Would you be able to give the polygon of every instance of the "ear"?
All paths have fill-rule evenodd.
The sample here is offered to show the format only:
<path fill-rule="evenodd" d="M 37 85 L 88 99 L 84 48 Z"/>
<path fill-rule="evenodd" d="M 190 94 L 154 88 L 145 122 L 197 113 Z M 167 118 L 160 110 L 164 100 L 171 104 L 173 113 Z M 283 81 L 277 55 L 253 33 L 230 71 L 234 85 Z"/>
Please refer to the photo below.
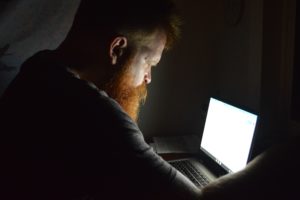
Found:
<path fill-rule="evenodd" d="M 114 38 L 110 45 L 110 49 L 109 52 L 111 63 L 112 65 L 116 65 L 119 61 L 124 52 L 124 51 L 127 46 L 127 38 L 123 36 L 119 36 L 115 38 Z"/>

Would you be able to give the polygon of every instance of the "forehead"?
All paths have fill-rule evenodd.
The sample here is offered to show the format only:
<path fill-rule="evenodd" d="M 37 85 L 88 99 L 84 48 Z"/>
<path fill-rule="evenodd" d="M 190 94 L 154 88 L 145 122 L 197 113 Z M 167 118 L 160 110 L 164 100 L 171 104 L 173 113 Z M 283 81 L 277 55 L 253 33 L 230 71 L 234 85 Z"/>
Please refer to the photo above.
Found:
<path fill-rule="evenodd" d="M 147 53 L 147 54 L 155 56 L 156 55 L 162 54 L 163 51 L 165 47 L 167 39 L 167 37 L 165 33 L 161 31 L 155 31 L 155 32 L 144 38 L 141 46 L 140 47 L 140 52 L 143 53 Z"/>
<path fill-rule="evenodd" d="M 152 49 L 156 49 L 157 50 L 162 48 L 163 50 L 166 44 L 167 38 L 166 34 L 162 31 L 156 30 L 158 31 L 156 31 L 145 38 L 145 40 L 144 45 Z"/>

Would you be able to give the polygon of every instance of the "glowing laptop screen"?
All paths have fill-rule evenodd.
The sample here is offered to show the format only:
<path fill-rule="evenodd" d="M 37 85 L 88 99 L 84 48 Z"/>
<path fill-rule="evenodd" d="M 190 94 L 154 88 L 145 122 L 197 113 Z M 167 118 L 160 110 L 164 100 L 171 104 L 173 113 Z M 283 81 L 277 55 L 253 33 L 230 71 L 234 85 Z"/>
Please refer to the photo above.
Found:
<path fill-rule="evenodd" d="M 257 115 L 233 106 L 211 97 L 208 110 L 203 134 L 202 139 L 200 146 L 201 150 L 203 151 L 216 161 L 220 165 L 226 168 L 228 172 L 234 172 L 238 171 L 242 169 L 246 166 L 248 159 L 251 146 L 256 124 L 257 119 Z"/>

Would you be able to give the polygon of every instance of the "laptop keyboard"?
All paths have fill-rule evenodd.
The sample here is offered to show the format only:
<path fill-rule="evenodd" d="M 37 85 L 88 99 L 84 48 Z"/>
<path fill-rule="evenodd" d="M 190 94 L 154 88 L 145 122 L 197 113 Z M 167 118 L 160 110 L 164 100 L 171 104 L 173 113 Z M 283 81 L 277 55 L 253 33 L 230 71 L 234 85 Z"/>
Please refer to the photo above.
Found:
<path fill-rule="evenodd" d="M 181 160 L 177 161 L 173 161 L 169 163 L 184 175 L 188 178 L 197 186 L 201 188 L 205 186 L 209 183 L 209 179 L 201 172 L 193 166 L 189 160 Z"/>

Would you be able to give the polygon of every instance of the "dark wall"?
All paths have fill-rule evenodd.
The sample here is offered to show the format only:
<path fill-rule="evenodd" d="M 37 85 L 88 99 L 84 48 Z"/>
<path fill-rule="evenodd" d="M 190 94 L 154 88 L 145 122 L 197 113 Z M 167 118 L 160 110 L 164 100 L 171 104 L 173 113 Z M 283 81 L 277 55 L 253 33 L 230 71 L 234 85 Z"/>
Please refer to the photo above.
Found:
<path fill-rule="evenodd" d="M 263 43 L 261 77 L 261 89 L 260 112 L 261 121 L 259 125 L 259 129 L 257 141 L 257 153 L 263 150 L 268 146 L 286 139 L 292 134 L 300 134 L 300 129 L 292 131 L 291 114 L 292 109 L 291 105 L 292 87 L 293 74 L 294 56 L 299 56 L 294 53 L 295 39 L 296 0 L 264 0 L 263 31 Z"/>
<path fill-rule="evenodd" d="M 199 132 L 202 128 L 203 118 L 203 111 L 207 105 L 208 97 L 216 92 L 216 84 L 215 79 L 217 70 L 215 64 L 214 52 L 218 44 L 220 29 L 221 31 L 222 11 L 222 6 L 219 0 L 201 1 L 188 1 L 178 0 L 177 2 L 182 12 L 184 19 L 184 25 L 181 39 L 174 49 L 167 53 L 153 75 L 153 80 L 150 87 L 149 95 L 149 99 L 143 110 L 140 121 L 142 130 L 148 135 L 183 134 L 190 134 Z"/>
<path fill-rule="evenodd" d="M 214 0 L 192 1 L 177 0 L 185 20 L 183 31 L 182 39 L 173 51 L 166 55 L 161 64 L 156 70 L 150 92 L 149 100 L 146 104 L 142 113 L 141 127 L 145 134 L 150 135 L 173 134 L 201 134 L 205 115 L 205 110 L 210 96 L 215 96 L 247 107 L 255 111 L 259 111 L 260 93 L 262 45 L 262 20 L 263 8 L 261 0 L 248 0 L 242 1 L 232 0 Z M 229 8 L 227 4 L 231 2 L 236 3 Z M 231 14 L 236 13 L 240 11 L 240 16 Z"/>
<path fill-rule="evenodd" d="M 300 122 L 300 87 L 299 89 L 300 83 L 300 56 L 297 55 L 300 55 L 300 9 L 300 5 L 298 2 L 297 4 L 296 23 L 296 32 L 295 41 L 295 55 L 293 73 L 293 80 L 292 87 L 293 85 L 292 94 L 292 119 L 296 121 Z"/>

